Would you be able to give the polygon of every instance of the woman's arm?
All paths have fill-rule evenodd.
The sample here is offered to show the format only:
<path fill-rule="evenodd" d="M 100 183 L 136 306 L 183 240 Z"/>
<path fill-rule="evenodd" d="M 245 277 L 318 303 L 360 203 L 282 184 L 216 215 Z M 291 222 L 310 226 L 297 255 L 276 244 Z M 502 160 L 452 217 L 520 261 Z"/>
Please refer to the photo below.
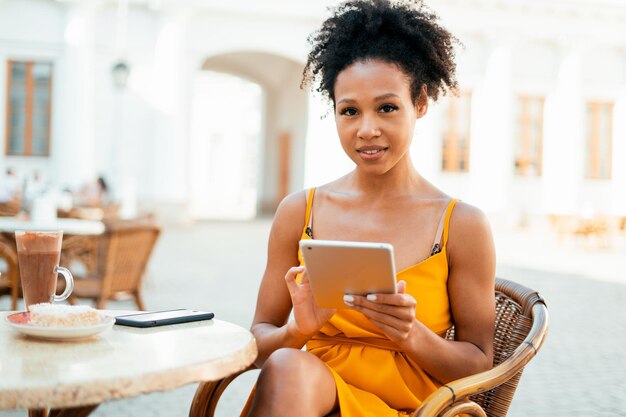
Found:
<path fill-rule="evenodd" d="M 295 282 L 296 275 L 303 272 L 303 268 L 298 268 L 298 246 L 304 224 L 306 197 L 300 192 L 286 197 L 281 203 L 276 214 L 269 237 L 267 266 L 259 290 L 255 315 L 251 329 L 256 339 L 259 354 L 254 364 L 260 368 L 272 352 L 283 347 L 301 348 L 312 335 L 316 333 L 332 314 L 331 310 L 320 309 L 316 307 L 305 275 L 299 284 Z M 295 320 L 287 321 L 293 307 Z"/>
<path fill-rule="evenodd" d="M 288 196 L 283 200 L 277 209 L 269 236 L 266 268 L 259 289 L 255 314 L 251 330 L 256 339 L 259 354 L 254 364 L 260 368 L 271 353 L 278 348 L 290 346 L 300 349 L 306 341 L 300 338 L 286 325 L 292 308 L 291 300 L 284 279 L 285 273 L 292 267 L 298 265 L 298 244 L 305 215 L 306 203 L 303 193 L 299 192 Z"/>
<path fill-rule="evenodd" d="M 377 299 L 372 301 L 356 296 L 354 302 L 356 310 L 361 311 L 406 352 L 408 356 L 439 381 L 444 383 L 491 368 L 493 359 L 493 346 L 495 311 L 494 293 L 495 277 L 495 252 L 490 227 L 485 216 L 478 209 L 459 202 L 453 212 L 450 224 L 450 237 L 447 247 L 449 266 L 448 289 L 452 315 L 455 326 L 455 341 L 450 341 L 438 336 L 415 318 L 415 306 L 419 301 L 404 293 L 404 285 L 399 285 L 399 295 L 377 295 Z"/>

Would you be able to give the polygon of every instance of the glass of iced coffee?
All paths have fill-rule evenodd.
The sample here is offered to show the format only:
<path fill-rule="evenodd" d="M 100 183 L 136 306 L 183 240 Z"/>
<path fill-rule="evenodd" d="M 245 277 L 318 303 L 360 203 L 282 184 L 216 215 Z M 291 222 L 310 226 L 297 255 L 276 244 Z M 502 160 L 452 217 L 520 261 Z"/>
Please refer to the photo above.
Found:
<path fill-rule="evenodd" d="M 59 231 L 15 231 L 21 282 L 26 309 L 34 304 L 66 300 L 73 290 L 73 277 L 69 270 L 59 265 L 63 232 Z M 55 295 L 58 273 L 64 276 L 66 284 L 65 289 L 60 296 Z"/>

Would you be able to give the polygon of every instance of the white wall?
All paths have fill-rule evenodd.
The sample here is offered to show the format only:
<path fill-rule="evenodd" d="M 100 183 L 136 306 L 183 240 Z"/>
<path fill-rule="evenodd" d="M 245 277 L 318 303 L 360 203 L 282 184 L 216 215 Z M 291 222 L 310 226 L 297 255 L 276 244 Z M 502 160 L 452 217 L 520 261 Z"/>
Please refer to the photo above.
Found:
<path fill-rule="evenodd" d="M 6 72 L 7 68 L 6 61 L 10 59 L 21 60 L 39 59 L 53 62 L 54 68 L 53 76 L 58 77 L 63 73 L 65 66 L 64 47 L 65 11 L 63 7 L 51 2 L 40 0 L 25 0 L 21 1 L 8 1 L 0 2 L 0 155 L 0 168 L 13 167 L 21 178 L 37 169 L 47 179 L 51 179 L 53 170 L 56 166 L 54 158 L 62 153 L 62 149 L 53 145 L 50 158 L 34 157 L 36 158 L 9 157 L 5 156 L 6 139 L 6 99 L 7 95 Z M 64 114 L 61 97 L 56 93 L 64 88 L 62 83 L 53 85 L 53 104 L 55 108 L 51 128 L 53 135 L 59 135 L 64 129 L 63 122 Z"/>
<path fill-rule="evenodd" d="M 296 88 L 307 50 L 306 39 L 325 15 L 321 3 L 289 2 L 277 14 L 245 7 L 245 1 L 221 2 L 207 1 L 206 9 L 193 8 L 194 1 L 162 2 L 163 8 L 136 5 L 130 10 L 127 54 L 132 71 L 127 90 L 114 90 L 109 70 L 119 55 L 115 48 L 115 3 L 41 0 L 2 0 L 0 8 L 0 147 L 5 145 L 6 59 L 50 59 L 55 63 L 51 154 L 49 158 L 27 158 L 0 156 L 0 168 L 14 167 L 23 175 L 36 169 L 55 184 L 75 186 L 103 172 L 119 192 L 130 185 L 142 202 L 179 218 L 186 216 L 191 182 L 190 157 L 192 81 L 207 60 L 235 53 L 246 57 L 250 69 L 239 68 L 241 75 L 262 85 L 266 95 L 264 159 L 259 175 L 260 205 L 270 206 L 277 196 L 276 139 L 282 131 L 291 131 L 294 138 L 290 189 L 320 184 L 350 169 L 336 138 L 332 113 L 322 120 L 318 119 L 328 109 Z M 626 132 L 623 120 L 626 85 L 626 44 L 626 7 L 599 2 L 553 3 L 533 0 L 501 3 L 493 0 L 433 0 L 430 5 L 441 14 L 443 21 L 466 45 L 457 52 L 458 76 L 462 88 L 476 92 L 472 165 L 480 168 L 471 174 L 445 174 L 440 170 L 442 116 L 438 104 L 433 104 L 426 119 L 419 121 L 411 153 L 426 176 L 449 193 L 500 214 L 513 212 L 513 218 L 522 211 L 579 212 L 589 198 L 596 202 L 598 212 L 611 211 L 626 216 L 626 200 L 616 198 L 626 181 L 623 152 Z M 512 174 L 514 128 L 509 109 L 500 105 L 520 94 L 547 94 L 545 175 L 539 179 L 523 179 Z M 609 181 L 584 181 L 580 104 L 591 98 L 616 100 L 614 178 Z M 522 208 L 520 196 L 530 193 L 537 204 Z M 477 188 L 487 179 L 492 182 L 492 193 Z M 326 164 L 335 159 L 334 165 L 320 170 L 322 153 Z"/>

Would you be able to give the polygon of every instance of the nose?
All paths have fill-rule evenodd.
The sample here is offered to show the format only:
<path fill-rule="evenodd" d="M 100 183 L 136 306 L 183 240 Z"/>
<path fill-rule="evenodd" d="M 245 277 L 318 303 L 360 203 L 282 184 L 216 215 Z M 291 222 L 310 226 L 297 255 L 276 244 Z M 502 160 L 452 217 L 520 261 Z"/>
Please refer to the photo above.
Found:
<path fill-rule="evenodd" d="M 381 134 L 380 128 L 377 125 L 375 118 L 371 117 L 363 116 L 361 119 L 361 123 L 357 133 L 358 137 L 364 140 L 370 140 L 380 136 Z"/>

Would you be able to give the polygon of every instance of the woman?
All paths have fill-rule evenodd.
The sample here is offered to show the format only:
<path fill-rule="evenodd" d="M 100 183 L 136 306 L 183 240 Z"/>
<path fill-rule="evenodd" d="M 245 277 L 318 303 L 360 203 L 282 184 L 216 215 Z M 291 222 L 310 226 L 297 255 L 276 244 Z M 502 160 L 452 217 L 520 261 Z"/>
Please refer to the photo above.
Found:
<path fill-rule="evenodd" d="M 262 369 L 247 411 L 247 416 L 397 416 L 414 409 L 441 384 L 491 368 L 493 352 L 495 254 L 490 229 L 484 215 L 471 205 L 456 201 L 424 179 L 413 166 L 409 152 L 416 121 L 426 115 L 429 101 L 456 87 L 452 35 L 436 23 L 436 16 L 409 2 L 397 4 L 382 0 L 344 2 L 311 39 L 312 47 L 304 73 L 304 84 L 318 83 L 317 90 L 323 93 L 333 106 L 338 135 L 345 152 L 355 165 L 353 172 L 318 188 L 290 195 L 279 205 L 270 235 L 268 261 L 260 289 L 252 330 L 260 350 L 256 365 Z M 314 239 L 390 242 L 394 247 L 399 293 L 344 297 L 347 309 L 330 310 L 316 307 L 298 249 L 299 239 Z M 456 339 L 452 341 L 443 337 L 454 323 Z"/>

